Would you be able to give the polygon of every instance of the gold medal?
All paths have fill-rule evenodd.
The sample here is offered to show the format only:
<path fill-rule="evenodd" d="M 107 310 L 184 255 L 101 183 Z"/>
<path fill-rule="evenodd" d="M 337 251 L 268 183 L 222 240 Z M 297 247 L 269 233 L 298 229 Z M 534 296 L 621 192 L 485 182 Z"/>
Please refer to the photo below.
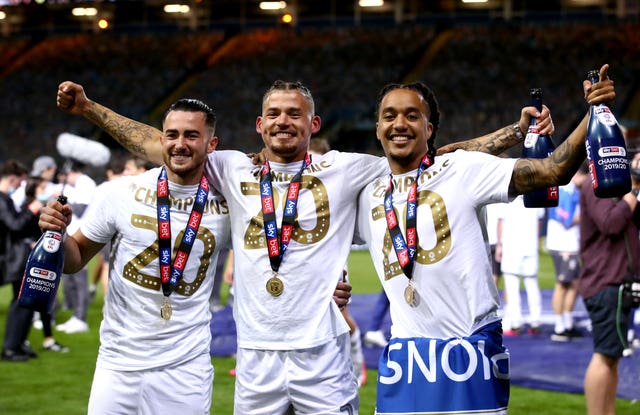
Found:
<path fill-rule="evenodd" d="M 281 295 L 283 291 L 284 286 L 282 280 L 278 277 L 276 273 L 274 273 L 274 275 L 268 280 L 266 284 L 266 288 L 267 292 L 271 294 L 272 296 L 277 297 Z"/>
<path fill-rule="evenodd" d="M 412 286 L 410 282 L 405 289 L 404 292 L 404 296 L 405 300 L 409 305 L 413 305 L 415 301 L 415 290 L 413 286 Z"/>
<path fill-rule="evenodd" d="M 160 310 L 160 314 L 163 319 L 168 321 L 171 317 L 172 313 L 172 308 L 169 302 L 168 297 L 164 297 L 163 303 Z"/>

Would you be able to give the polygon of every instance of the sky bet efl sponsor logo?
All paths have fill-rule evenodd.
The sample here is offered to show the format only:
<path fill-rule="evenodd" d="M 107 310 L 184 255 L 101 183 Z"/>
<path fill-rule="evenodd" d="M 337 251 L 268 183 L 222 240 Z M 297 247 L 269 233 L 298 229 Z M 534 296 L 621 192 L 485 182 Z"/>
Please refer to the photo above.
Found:
<path fill-rule="evenodd" d="M 160 268 L 160 272 L 162 281 L 164 282 L 169 281 L 170 276 L 171 272 L 171 268 L 170 265 L 161 265 Z"/>
<path fill-rule="evenodd" d="M 293 226 L 289 224 L 285 224 L 287 225 L 283 225 L 282 230 L 282 240 L 285 241 L 289 241 L 291 238 Z"/>
<path fill-rule="evenodd" d="M 186 263 L 187 255 L 186 253 L 182 251 L 178 251 L 178 252 L 174 261 L 174 267 L 180 270 L 184 270 Z"/>
<path fill-rule="evenodd" d="M 265 234 L 267 238 L 268 250 L 270 256 L 274 256 L 278 254 L 279 249 L 277 235 L 277 227 L 274 221 L 270 221 L 265 223 Z"/>
<path fill-rule="evenodd" d="M 612 126 L 618 123 L 615 117 L 608 107 L 604 106 L 600 107 L 595 107 L 594 111 L 600 122 L 608 126 Z"/>
<path fill-rule="evenodd" d="M 184 237 L 184 241 L 189 244 L 193 244 L 195 239 L 196 233 L 195 229 L 188 227 L 185 231 Z"/>
<path fill-rule="evenodd" d="M 386 215 L 388 226 L 389 229 L 393 228 L 398 225 L 397 224 L 397 223 L 395 215 L 392 211 L 390 211 L 386 213 Z"/>
<path fill-rule="evenodd" d="M 30 269 L 30 276 L 45 279 L 50 281 L 54 281 L 56 278 L 56 272 L 45 269 L 36 267 L 34 267 Z"/>
<path fill-rule="evenodd" d="M 285 210 L 285 214 L 288 216 L 292 216 L 294 213 L 296 202 L 295 200 L 288 200 L 286 201 Z"/>
<path fill-rule="evenodd" d="M 196 196 L 197 202 L 197 203 L 202 204 L 203 204 L 207 201 L 206 200 L 208 193 L 208 186 L 207 189 L 199 189 Z"/>
<path fill-rule="evenodd" d="M 168 182 L 165 180 L 161 180 L 158 184 L 158 197 L 161 197 L 168 196 Z"/>
<path fill-rule="evenodd" d="M 263 203 L 263 213 L 265 214 L 274 212 L 273 198 L 268 183 L 261 183 L 261 192 Z"/>
<path fill-rule="evenodd" d="M 409 203 L 407 206 L 407 219 L 411 219 L 415 217 L 417 208 L 417 205 L 414 203 Z"/>
<path fill-rule="evenodd" d="M 198 227 L 202 217 L 201 213 L 197 212 L 198 211 L 193 211 L 189 222 L 188 225 L 189 227 L 196 228 Z"/>
<path fill-rule="evenodd" d="M 624 147 L 618 146 L 606 146 L 598 149 L 598 155 L 601 157 L 626 157 L 626 152 Z"/>

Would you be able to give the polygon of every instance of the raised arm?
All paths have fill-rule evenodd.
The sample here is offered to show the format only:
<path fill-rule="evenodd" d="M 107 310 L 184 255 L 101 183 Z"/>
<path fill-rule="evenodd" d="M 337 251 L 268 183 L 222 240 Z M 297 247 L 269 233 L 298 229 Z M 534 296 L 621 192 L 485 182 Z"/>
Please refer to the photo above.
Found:
<path fill-rule="evenodd" d="M 563 143 L 548 157 L 544 159 L 518 159 L 514 167 L 509 190 L 510 195 L 520 194 L 548 186 L 563 185 L 568 183 L 586 157 L 585 143 L 588 121 L 588 112 L 580 123 Z M 610 103 L 615 99 L 615 91 L 613 82 L 607 78 L 608 65 L 604 64 L 600 70 L 600 79 L 598 83 L 592 85 L 588 80 L 583 81 L 583 87 L 585 98 L 589 104 Z"/>
<path fill-rule="evenodd" d="M 66 80 L 59 85 L 57 95 L 57 106 L 62 110 L 70 114 L 82 116 L 106 132 L 128 150 L 135 155 L 157 164 L 163 164 L 160 139 L 163 132 L 155 128 L 123 116 L 100 104 L 88 99 L 81 85 Z"/>
<path fill-rule="evenodd" d="M 537 118 L 537 128 L 539 133 L 551 135 L 554 133 L 554 127 L 548 107 L 544 105 L 541 113 L 533 106 L 524 107 L 521 111 L 521 117 L 518 122 L 495 131 L 489 134 L 468 140 L 449 144 L 441 147 L 437 149 L 437 154 L 439 155 L 451 152 L 460 149 L 468 151 L 477 151 L 497 155 L 502 153 L 513 146 L 522 143 L 529 127 L 529 122 L 531 117 Z"/>

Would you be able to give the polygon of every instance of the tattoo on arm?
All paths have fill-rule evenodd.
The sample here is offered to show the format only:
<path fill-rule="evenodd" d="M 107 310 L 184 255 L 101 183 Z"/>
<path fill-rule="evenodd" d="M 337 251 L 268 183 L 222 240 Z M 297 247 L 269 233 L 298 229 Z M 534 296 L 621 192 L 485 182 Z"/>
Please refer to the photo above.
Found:
<path fill-rule="evenodd" d="M 487 135 L 464 141 L 446 145 L 438 149 L 437 154 L 440 155 L 460 149 L 468 151 L 477 151 L 495 155 L 499 155 L 508 149 L 521 142 L 517 137 L 512 127 L 505 127 Z"/>
<path fill-rule="evenodd" d="M 549 186 L 560 186 L 568 183 L 586 157 L 586 151 L 584 142 L 586 131 L 587 117 L 585 117 L 580 124 L 560 146 L 558 146 L 550 156 L 544 159 L 518 159 L 514 167 L 509 190 L 510 195 L 522 194 L 534 190 Z"/>
<path fill-rule="evenodd" d="M 103 130 L 111 136 L 129 151 L 135 155 L 157 163 L 162 160 L 156 160 L 154 154 L 148 150 L 158 140 L 161 134 L 160 131 L 150 126 L 133 120 L 116 113 L 110 109 L 94 103 L 84 115 L 87 119 Z"/>

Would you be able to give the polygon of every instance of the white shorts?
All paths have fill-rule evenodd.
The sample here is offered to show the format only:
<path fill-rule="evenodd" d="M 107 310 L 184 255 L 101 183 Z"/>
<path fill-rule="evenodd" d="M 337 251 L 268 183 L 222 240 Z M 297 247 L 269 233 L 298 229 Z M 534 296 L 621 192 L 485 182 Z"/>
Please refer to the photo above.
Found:
<path fill-rule="evenodd" d="M 538 256 L 516 256 L 512 258 L 502 258 L 501 267 L 502 272 L 526 278 L 529 277 L 534 277 L 538 275 L 539 261 Z"/>
<path fill-rule="evenodd" d="M 239 348 L 237 353 L 234 410 L 235 415 L 284 415 L 292 406 L 296 415 L 324 414 L 329 415 L 349 415 L 358 413 L 359 403 L 357 382 L 351 362 L 349 333 L 345 333 L 332 341 L 320 346 L 308 349 L 285 351 L 269 351 Z"/>
<path fill-rule="evenodd" d="M 209 415 L 210 411 L 213 380 L 214 374 L 210 356 L 204 353 L 195 359 L 177 366 L 152 370 L 130 371 L 113 370 L 96 367 L 89 400 L 88 415 L 146 415 L 169 414 L 192 415 Z"/>

